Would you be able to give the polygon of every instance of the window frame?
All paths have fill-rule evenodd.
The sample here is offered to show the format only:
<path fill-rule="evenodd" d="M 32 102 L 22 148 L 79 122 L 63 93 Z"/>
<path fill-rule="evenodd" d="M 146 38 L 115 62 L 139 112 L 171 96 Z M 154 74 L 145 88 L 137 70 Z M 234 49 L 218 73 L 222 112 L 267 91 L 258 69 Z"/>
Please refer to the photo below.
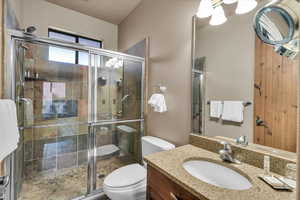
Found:
<path fill-rule="evenodd" d="M 100 48 L 104 47 L 103 46 L 103 41 L 87 37 L 66 32 L 59 30 L 51 28 L 48 28 L 48 38 L 50 38 L 50 32 L 57 33 L 73 37 L 75 38 L 75 43 L 80 44 L 79 41 L 80 38 L 83 39 L 89 40 L 94 42 L 98 42 L 100 44 L 99 47 Z M 75 64 L 79 64 L 79 51 L 74 50 L 75 52 Z"/>

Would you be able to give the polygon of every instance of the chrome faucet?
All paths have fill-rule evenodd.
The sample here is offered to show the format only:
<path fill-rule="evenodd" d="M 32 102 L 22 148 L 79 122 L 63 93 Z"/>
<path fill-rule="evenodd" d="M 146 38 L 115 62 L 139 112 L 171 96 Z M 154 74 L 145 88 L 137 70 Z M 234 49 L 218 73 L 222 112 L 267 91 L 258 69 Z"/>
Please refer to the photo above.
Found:
<path fill-rule="evenodd" d="M 221 159 L 226 162 L 238 164 L 240 164 L 240 161 L 239 161 L 234 158 L 233 157 L 233 153 L 231 147 L 229 143 L 224 141 L 219 142 L 223 145 L 224 145 L 224 148 L 220 150 L 219 149 L 219 154 Z"/>

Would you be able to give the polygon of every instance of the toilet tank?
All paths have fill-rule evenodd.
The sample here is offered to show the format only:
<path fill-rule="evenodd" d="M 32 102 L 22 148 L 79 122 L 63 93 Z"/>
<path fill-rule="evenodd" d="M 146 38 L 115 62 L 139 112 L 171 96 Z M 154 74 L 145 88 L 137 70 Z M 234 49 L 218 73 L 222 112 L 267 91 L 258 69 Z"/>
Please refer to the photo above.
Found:
<path fill-rule="evenodd" d="M 163 151 L 170 150 L 175 148 L 175 145 L 168 142 L 162 139 L 156 137 L 150 136 L 145 136 L 143 137 L 142 138 L 142 155 L 143 157 L 150 154 Z"/>

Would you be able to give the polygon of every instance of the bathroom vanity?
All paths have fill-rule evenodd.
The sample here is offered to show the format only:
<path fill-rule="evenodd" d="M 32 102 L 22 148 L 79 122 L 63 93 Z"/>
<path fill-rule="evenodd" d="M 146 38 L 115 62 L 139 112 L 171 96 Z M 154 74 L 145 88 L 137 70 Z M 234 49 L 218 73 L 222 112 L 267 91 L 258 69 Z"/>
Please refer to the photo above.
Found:
<path fill-rule="evenodd" d="M 200 199 L 199 198 L 191 193 L 187 190 L 183 188 L 180 184 L 178 184 L 167 176 L 163 174 L 160 170 L 155 168 L 151 166 L 148 166 L 147 173 L 147 199 L 150 200 L 181 200 L 185 199 L 194 200 Z"/>
<path fill-rule="evenodd" d="M 278 191 L 274 190 L 268 185 L 258 178 L 258 175 L 264 174 L 264 170 L 249 164 L 244 163 L 238 164 L 231 164 L 222 162 L 218 154 L 192 145 L 186 145 L 170 151 L 162 152 L 146 156 L 145 160 L 148 164 L 148 172 L 147 199 L 152 200 L 192 200 L 196 199 L 203 200 L 255 200 L 264 200 L 268 199 L 277 200 L 292 200 L 296 199 L 296 191 Z M 245 184 L 241 180 L 235 178 L 242 178 L 248 181 L 252 185 L 247 189 L 228 189 L 210 184 L 189 173 L 183 165 L 189 161 L 202 161 L 215 164 L 215 165 L 228 170 L 232 170 L 239 177 L 234 177 L 228 174 L 228 178 L 225 177 L 226 182 L 224 187 L 238 187 L 239 184 Z M 216 175 L 220 176 L 220 174 L 227 176 L 226 170 L 224 171 L 216 171 Z"/>

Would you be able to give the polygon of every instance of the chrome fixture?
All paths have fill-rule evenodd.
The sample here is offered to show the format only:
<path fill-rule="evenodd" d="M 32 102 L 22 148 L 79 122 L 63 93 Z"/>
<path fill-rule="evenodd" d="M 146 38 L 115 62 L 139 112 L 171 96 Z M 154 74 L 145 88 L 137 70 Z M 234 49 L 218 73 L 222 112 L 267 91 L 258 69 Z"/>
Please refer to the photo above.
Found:
<path fill-rule="evenodd" d="M 121 100 L 121 102 L 123 102 L 131 96 L 127 94 L 125 95 L 124 96 Z"/>
<path fill-rule="evenodd" d="M 256 14 L 254 20 L 254 28 L 257 35 L 264 43 L 269 44 L 274 46 L 274 50 L 279 54 L 287 57 L 293 59 L 296 57 L 299 52 L 299 29 L 300 11 L 299 13 L 300 6 L 300 2 L 296 0 L 274 0 L 259 10 Z"/>
<path fill-rule="evenodd" d="M 236 144 L 244 146 L 248 146 L 248 142 L 249 144 L 247 137 L 248 136 L 240 136 L 240 137 L 236 139 Z"/>
<path fill-rule="evenodd" d="M 164 93 L 167 91 L 167 87 L 162 85 L 163 84 L 157 84 L 156 86 L 155 84 L 155 89 L 157 92 Z"/>
<path fill-rule="evenodd" d="M 239 161 L 234 158 L 233 157 L 233 153 L 231 147 L 229 143 L 224 141 L 221 141 L 220 144 L 224 145 L 223 150 L 222 148 L 219 152 L 220 157 L 223 161 L 231 163 L 240 164 L 240 161 Z"/>
<path fill-rule="evenodd" d="M 36 31 L 36 27 L 32 26 L 30 26 L 26 28 L 26 33 L 30 33 L 30 34 Z"/>
<path fill-rule="evenodd" d="M 249 12 L 253 10 L 257 5 L 257 1 L 255 0 L 201 0 L 200 3 L 198 10 L 196 15 L 200 18 L 206 18 L 211 16 L 211 18 L 209 24 L 212 25 L 220 25 L 226 22 L 227 20 L 222 4 L 232 4 L 237 2 L 237 6 L 235 12 L 237 14 L 244 14 Z"/>
<path fill-rule="evenodd" d="M 250 106 L 251 105 L 253 104 L 249 101 L 246 102 L 243 102 L 243 106 L 246 107 Z M 209 102 L 208 100 L 207 105 L 210 105 L 210 101 Z"/>
<path fill-rule="evenodd" d="M 101 86 L 105 86 L 107 83 L 107 78 L 103 76 L 102 76 L 98 78 L 98 84 Z"/>
<path fill-rule="evenodd" d="M 20 30 L 24 32 L 24 34 L 31 35 L 37 30 L 35 26 L 30 26 L 24 29 L 22 29 Z"/>

